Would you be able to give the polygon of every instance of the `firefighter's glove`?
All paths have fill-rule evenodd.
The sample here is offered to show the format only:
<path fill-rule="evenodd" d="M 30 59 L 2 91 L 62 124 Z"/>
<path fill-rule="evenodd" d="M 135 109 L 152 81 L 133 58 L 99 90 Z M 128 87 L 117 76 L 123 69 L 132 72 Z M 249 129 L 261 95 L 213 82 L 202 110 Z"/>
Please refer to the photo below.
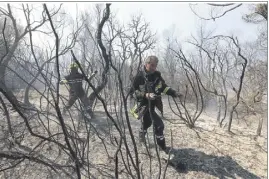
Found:
<path fill-rule="evenodd" d="M 177 92 L 177 96 L 181 101 L 185 98 L 184 97 L 182 94 L 178 93 Z"/>
<path fill-rule="evenodd" d="M 60 80 L 59 84 L 63 85 L 64 84 L 68 81 L 64 80 Z"/>
<path fill-rule="evenodd" d="M 174 95 L 173 93 L 172 97 L 176 98 L 180 98 L 178 99 L 183 100 L 183 95 L 180 93 L 176 91 L 174 91 Z"/>
<path fill-rule="evenodd" d="M 146 93 L 145 97 L 150 100 L 152 100 L 156 99 L 157 95 L 153 93 Z"/>
<path fill-rule="evenodd" d="M 98 72 L 96 69 L 92 74 L 91 72 L 91 76 L 95 76 Z"/>

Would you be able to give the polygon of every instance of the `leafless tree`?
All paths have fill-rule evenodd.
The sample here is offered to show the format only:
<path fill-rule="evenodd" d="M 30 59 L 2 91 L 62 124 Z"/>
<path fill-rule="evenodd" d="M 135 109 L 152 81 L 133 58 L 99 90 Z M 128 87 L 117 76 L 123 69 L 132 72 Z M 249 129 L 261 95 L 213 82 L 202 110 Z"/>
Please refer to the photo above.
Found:
<path fill-rule="evenodd" d="M 29 22 L 25 32 L 30 33 L 30 46 L 33 57 L 36 63 L 36 69 L 42 76 L 45 81 L 45 86 L 49 88 L 47 97 L 44 92 L 41 92 L 33 86 L 32 81 L 27 81 L 13 70 L 13 73 L 19 77 L 30 87 L 36 90 L 40 95 L 40 107 L 38 108 L 36 103 L 32 105 L 36 107 L 30 109 L 24 106 L 20 106 L 15 102 L 2 85 L 0 89 L 4 97 L 5 98 L 1 98 L 1 104 L 4 106 L 10 135 L 4 137 L 7 139 L 1 139 L 1 157 L 11 162 L 6 163 L 5 167 L 1 167 L 2 172 L 8 169 L 12 170 L 18 165 L 26 160 L 40 165 L 40 167 L 44 166 L 49 168 L 59 176 L 62 175 L 73 177 L 62 165 L 51 159 L 47 153 L 41 152 L 44 148 L 44 144 L 50 147 L 56 147 L 55 149 L 62 151 L 73 159 L 74 159 L 74 166 L 67 164 L 67 168 L 73 168 L 80 176 L 80 163 L 73 149 L 72 144 L 68 130 L 70 130 L 69 126 L 65 125 L 63 118 L 60 112 L 59 103 L 59 87 L 55 88 L 51 82 L 52 80 L 47 74 L 42 72 L 44 65 L 40 68 L 34 48 L 31 36 L 33 32 L 31 28 L 32 23 Z M 43 18 L 50 22 L 55 33 L 55 30 L 51 18 L 57 14 L 58 9 L 49 11 L 44 4 L 44 11 Z M 6 104 L 8 101 L 14 109 L 19 115 L 18 119 L 23 119 L 23 123 L 19 120 L 10 119 L 10 108 L 8 108 Z M 61 126 L 63 132 L 55 132 L 50 129 L 52 123 L 57 122 L 53 119 L 53 116 L 59 118 L 59 127 Z M 56 111 L 57 115 L 52 114 L 47 107 L 44 113 L 42 99 L 44 97 L 49 107 L 49 103 Z M 59 44 L 55 44 L 55 48 L 56 56 L 55 54 L 56 61 L 58 64 L 59 51 L 58 53 Z M 30 10 L 28 7 L 24 9 L 26 19 L 30 17 Z M 59 137 L 64 133 L 64 140 L 66 144 L 59 141 Z M 12 144 L 8 149 L 6 145 L 8 141 Z M 13 166 L 7 166 L 13 163 L 17 164 Z M 47 125 L 44 119 L 45 115 L 47 120 Z M 34 79 L 38 78 L 33 74 Z M 48 98 L 52 97 L 53 102 Z M 24 110 L 29 110 L 26 114 Z M 27 139 L 23 138 L 27 134 Z M 58 170 L 62 171 L 62 174 L 57 171 Z M 42 25 L 46 25 L 45 21 Z M 55 42 L 59 42 L 58 38 Z M 57 146 L 53 146 L 54 143 Z M 35 119 L 36 121 L 30 120 Z M 68 149 L 70 153 L 68 154 Z M 16 173 L 22 172 L 20 171 Z"/>
<path fill-rule="evenodd" d="M 29 83 L 25 90 L 24 101 L 24 103 L 28 105 L 30 104 L 29 99 L 29 91 L 32 85 L 36 80 L 41 73 L 42 75 L 42 71 L 43 71 L 45 66 L 57 57 L 54 55 L 50 57 L 47 57 L 48 60 L 44 60 L 44 61 L 40 66 L 38 63 L 37 58 L 35 55 L 33 42 L 32 37 L 32 29 L 31 25 L 32 23 L 30 18 L 31 10 L 27 4 L 27 8 L 26 6 L 25 8 L 23 4 L 23 9 L 28 28 L 29 33 L 29 37 L 31 49 L 33 55 L 35 60 L 38 72 L 36 74 L 33 78 Z M 63 47 L 59 50 L 62 50 L 57 54 L 59 57 L 63 55 L 69 51 L 74 45 L 77 37 L 77 35 L 80 29 L 77 30 L 77 31 L 73 33 L 73 38 L 70 43 L 71 44 L 66 44 L 66 47 Z M 43 58 L 41 57 L 46 55 L 41 53 L 38 57 Z M 58 41 L 62 41 L 62 39 L 60 39 L 64 37 L 60 37 Z M 54 49 L 51 50 L 54 51 Z M 60 26 L 62 25 L 57 25 Z"/>
<path fill-rule="evenodd" d="M 203 38 L 204 43 L 200 43 L 194 38 L 193 42 L 189 42 L 197 47 L 199 52 L 200 60 L 204 62 L 206 58 L 209 61 L 206 66 L 206 70 L 201 70 L 205 72 L 200 73 L 202 81 L 205 85 L 205 93 L 210 94 L 209 98 L 212 100 L 213 97 L 216 97 L 216 101 L 218 108 L 217 119 L 220 123 L 220 127 L 227 114 L 228 101 L 227 100 L 228 96 L 227 81 L 227 77 L 233 67 L 233 66 L 229 61 L 230 55 L 229 50 L 224 49 L 227 48 L 220 44 L 223 44 L 220 39 L 211 39 L 211 35 Z M 200 68 L 204 67 L 200 64 Z M 221 114 L 223 110 L 223 115 Z M 221 116 L 223 116 L 221 120 Z"/>
<path fill-rule="evenodd" d="M 180 47 L 181 46 L 177 47 L 178 44 L 174 34 L 176 30 L 175 27 L 172 27 L 171 31 L 166 30 L 166 35 L 165 39 L 166 43 L 166 48 L 165 46 L 163 59 L 164 60 L 160 61 L 160 66 L 163 66 L 160 71 L 163 71 L 163 76 L 167 77 L 166 78 L 171 80 L 169 85 L 176 89 L 179 88 L 180 85 L 176 86 L 175 84 L 180 84 L 180 81 L 178 81 L 180 79 L 181 73 L 179 70 L 179 64 L 175 57 L 174 53 L 171 50 L 171 49 L 180 48 Z M 163 61 L 163 65 L 162 63 Z M 176 80 L 177 79 L 177 82 Z"/>
<path fill-rule="evenodd" d="M 235 102 L 232 106 L 229 113 L 229 118 L 228 131 L 230 132 L 232 122 L 233 118 L 233 114 L 235 113 L 237 105 L 238 105 L 240 101 L 240 97 L 243 83 L 246 69 L 248 63 L 248 59 L 242 54 L 241 47 L 237 39 L 233 37 L 228 36 L 224 36 L 220 35 L 221 36 L 214 36 L 214 38 L 225 38 L 231 41 L 235 47 L 236 51 L 236 57 L 234 58 L 238 59 L 236 62 L 235 66 L 242 66 L 242 69 L 238 68 L 237 68 L 239 71 L 238 87 L 238 88 L 235 87 L 231 81 L 232 89 L 236 94 L 236 98 Z"/>
<path fill-rule="evenodd" d="M 256 134 L 261 136 L 261 132 L 263 124 L 264 116 L 265 116 L 264 112 L 266 109 L 264 102 L 264 99 L 267 94 L 266 89 L 267 91 L 267 74 L 263 72 L 267 71 L 266 67 L 268 62 L 263 59 L 267 58 L 263 55 L 262 55 L 261 51 L 255 43 L 248 43 L 243 46 L 243 51 L 245 55 L 249 61 L 247 69 L 246 68 L 245 78 L 242 89 L 242 94 L 240 98 L 240 113 L 243 118 L 253 115 L 257 117 L 258 122 Z M 257 121 L 249 121 L 252 123 L 257 123 Z"/>
<path fill-rule="evenodd" d="M 143 59 L 147 54 L 157 43 L 155 34 L 150 30 L 149 24 L 144 20 L 142 15 L 134 16 L 127 26 L 120 23 L 115 15 L 111 13 L 111 4 L 99 5 L 95 6 L 93 13 L 87 9 L 88 13 L 76 19 L 74 29 L 69 29 L 65 26 L 68 22 L 63 20 L 66 16 L 60 5 L 56 8 L 45 4 L 39 9 L 38 14 L 42 17 L 40 22 L 33 14 L 34 8 L 24 3 L 21 9 L 27 24 L 25 28 L 27 32 L 18 42 L 16 49 L 6 67 L 26 88 L 22 97 L 27 105 L 18 105 L 4 87 L 0 85 L 0 159 L 0 176 L 8 178 L 32 177 L 51 178 L 95 178 L 99 176 L 106 178 L 145 178 L 149 177 L 166 178 L 167 167 L 172 163 L 169 159 L 164 160 L 156 144 L 155 138 L 148 136 L 151 140 L 143 148 L 138 145 L 136 136 L 139 131 L 140 121 L 135 120 L 129 115 L 127 101 L 131 91 L 126 90 L 131 85 L 133 76 L 139 69 Z M 168 42 L 164 52 L 159 52 L 161 58 L 171 71 L 170 76 L 174 83 L 180 82 L 180 91 L 184 97 L 179 100 L 168 98 L 171 109 L 181 121 L 168 120 L 173 124 L 183 123 L 195 130 L 195 125 L 205 108 L 204 94 L 208 93 L 210 98 L 217 98 L 219 106 L 218 120 L 222 122 L 229 111 L 231 117 L 243 107 L 251 113 L 262 114 L 258 112 L 255 105 L 262 105 L 261 101 L 267 88 L 265 84 L 259 84 L 268 77 L 262 73 L 267 63 L 263 60 L 257 60 L 258 56 L 253 57 L 254 51 L 246 55 L 249 50 L 245 49 L 235 38 L 227 36 L 210 36 L 200 29 L 201 38 L 195 38 L 190 42 L 195 48 L 191 53 L 183 52 L 180 46 L 172 36 Z M 65 88 L 59 85 L 59 81 L 63 78 L 67 66 L 72 59 L 78 66 L 86 80 L 85 87 L 90 93 L 89 98 L 94 115 L 90 119 L 85 113 L 84 107 L 79 100 L 64 115 L 62 109 L 66 102 Z M 7 21 L 3 20 L 0 48 L 3 62 L 6 58 L 15 38 L 9 39 Z M 46 37 L 47 46 L 35 42 L 35 35 L 40 33 Z M 234 89 L 235 98 L 228 102 L 228 88 Z M 100 72 L 92 79 L 87 78 L 88 74 L 96 70 Z M 262 121 L 261 117 L 257 134 L 261 134 Z M 35 82 L 42 83 L 42 88 L 36 87 Z M 14 92 L 16 100 L 20 94 Z M 66 37 L 66 31 L 72 34 Z M 170 141 L 173 148 L 173 136 Z M 36 24 L 43 24 L 36 29 Z M 154 148 L 150 147 L 154 140 Z M 8 18 L 11 13 L 7 10 Z M 251 86 L 258 86 L 254 90 Z M 19 30 L 19 34 L 24 32 Z"/>
<path fill-rule="evenodd" d="M 246 22 L 253 23 L 260 23 L 264 21 L 267 21 L 268 15 L 268 6 L 267 4 L 259 3 L 260 4 L 250 5 L 250 12 L 251 10 L 250 14 L 247 14 L 243 16 L 243 18 Z"/>
<path fill-rule="evenodd" d="M 130 45 L 127 50 L 128 50 L 131 56 L 130 69 L 130 73 L 129 80 L 133 82 L 134 74 L 134 73 L 138 73 L 133 69 L 137 69 L 139 65 L 139 61 L 138 60 L 141 55 L 146 51 L 150 49 L 154 48 L 154 44 L 156 43 L 155 33 L 152 33 L 149 27 L 149 23 L 144 20 L 142 14 L 135 16 L 132 17 L 131 21 L 128 26 L 128 31 L 123 35 L 130 41 Z"/>
<path fill-rule="evenodd" d="M 185 84 L 185 88 L 181 87 L 181 91 L 184 91 L 183 97 L 179 102 L 179 106 L 177 101 L 173 98 L 177 110 L 172 110 L 182 121 L 184 123 L 188 126 L 188 127 L 193 128 L 195 127 L 195 123 L 203 111 L 204 107 L 204 101 L 202 91 L 202 87 L 204 88 L 199 75 L 197 71 L 190 62 L 190 61 L 185 55 L 182 50 L 183 49 L 176 49 L 170 48 L 170 49 L 174 54 L 178 61 L 187 80 L 188 84 Z M 187 99 L 189 95 L 193 95 L 194 97 L 194 104 L 195 108 L 191 107 L 192 105 L 187 103 L 186 99 Z M 172 109 L 171 106 L 169 107 Z"/>
<path fill-rule="evenodd" d="M 249 4 L 249 9 L 250 13 L 245 15 L 242 17 L 244 21 L 248 23 L 252 23 L 257 24 L 259 29 L 258 28 L 259 37 L 258 35 L 259 46 L 266 51 L 267 51 L 268 37 L 267 21 L 268 11 L 268 5 L 266 4 L 251 4 L 250 6 Z"/>
<path fill-rule="evenodd" d="M 13 58 L 15 52 L 19 44 L 28 33 L 29 31 L 28 26 L 24 27 L 20 27 L 20 26 L 16 20 L 16 19 L 13 14 L 10 4 L 7 4 L 7 9 L 2 8 L 0 9 L 0 13 L 8 19 L 8 21 L 11 21 L 13 30 L 14 32 L 14 38 L 10 44 L 11 45 L 7 46 L 5 55 L 2 56 L 1 64 L 0 69 L 0 84 L 15 102 L 17 104 L 19 103 L 13 93 L 6 87 L 5 80 L 5 76 L 7 67 L 10 62 Z M 35 24 L 32 28 L 31 31 L 33 31 L 37 30 L 49 20 L 43 16 L 43 18 L 41 20 L 34 23 Z M 54 15 L 53 13 L 52 15 L 53 17 L 56 13 L 57 15 L 57 10 Z"/>

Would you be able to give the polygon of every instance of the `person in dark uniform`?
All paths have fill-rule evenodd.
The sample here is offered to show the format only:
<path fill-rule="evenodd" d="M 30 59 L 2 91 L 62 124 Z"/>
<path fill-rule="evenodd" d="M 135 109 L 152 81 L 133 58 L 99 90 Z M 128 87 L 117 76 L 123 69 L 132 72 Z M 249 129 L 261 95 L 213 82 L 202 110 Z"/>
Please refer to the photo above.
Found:
<path fill-rule="evenodd" d="M 139 133 L 139 138 L 140 142 L 146 142 L 145 137 L 146 132 L 147 134 L 147 129 L 151 126 L 153 121 L 155 135 L 158 146 L 164 151 L 167 152 L 166 147 L 164 133 L 163 135 L 164 128 L 164 124 L 161 118 L 155 111 L 155 106 L 159 109 L 162 114 L 163 112 L 163 104 L 161 98 L 161 93 L 169 95 L 173 97 L 181 97 L 183 96 L 168 86 L 167 85 L 162 77 L 160 72 L 156 70 L 158 63 L 158 58 L 155 56 L 149 56 L 146 60 L 143 69 L 139 71 L 134 80 L 130 93 L 135 95 L 137 103 L 131 110 L 131 114 L 138 119 L 142 119 L 141 129 Z"/>
<path fill-rule="evenodd" d="M 63 113 L 66 113 L 67 110 L 70 109 L 77 99 L 80 99 L 83 105 L 85 110 L 91 115 L 91 109 L 90 111 L 89 101 L 85 92 L 82 86 L 82 81 L 87 79 L 85 77 L 85 76 L 78 72 L 78 66 L 76 63 L 72 63 L 70 66 L 70 74 L 66 76 L 65 75 L 65 80 L 61 80 L 60 83 L 61 84 L 65 84 L 65 83 L 69 84 L 69 98 L 68 103 L 64 108 Z M 91 81 L 92 78 L 96 75 L 97 71 L 93 72 L 95 73 L 92 73 L 88 80 Z"/>

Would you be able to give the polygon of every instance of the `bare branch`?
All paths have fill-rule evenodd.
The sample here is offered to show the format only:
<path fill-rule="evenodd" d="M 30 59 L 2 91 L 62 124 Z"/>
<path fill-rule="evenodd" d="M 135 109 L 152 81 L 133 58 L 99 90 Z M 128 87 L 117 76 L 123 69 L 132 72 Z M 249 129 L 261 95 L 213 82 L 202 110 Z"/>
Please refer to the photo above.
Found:
<path fill-rule="evenodd" d="M 61 113 L 59 107 L 59 84 L 60 78 L 59 65 L 58 54 L 58 50 L 59 42 L 58 35 L 55 29 L 52 21 L 51 18 L 50 14 L 47 8 L 46 4 L 44 4 L 44 8 L 46 12 L 50 22 L 52 30 L 53 30 L 54 34 L 56 39 L 55 38 L 56 48 L 56 60 L 58 80 L 57 85 L 57 89 L 56 94 L 57 92 L 57 97 L 55 103 L 56 110 L 58 117 L 59 115 L 59 120 L 61 124 L 62 129 L 65 137 L 65 140 L 70 152 L 75 163 L 78 179 L 82 178 L 81 177 L 80 165 L 81 165 L 77 157 L 75 152 L 72 147 L 68 139 L 68 135 L 69 137 L 67 130 L 65 126 L 65 122 L 64 121 Z"/>
<path fill-rule="evenodd" d="M 212 3 L 207 3 L 208 5 L 215 6 L 220 6 L 224 7 L 225 6 L 230 6 L 235 4 L 233 3 L 220 4 Z"/>
<path fill-rule="evenodd" d="M 222 17 L 227 13 L 234 10 L 235 9 L 241 6 L 243 4 L 241 3 L 225 11 L 220 15 L 213 17 L 209 18 L 205 18 L 198 15 L 192 7 L 191 4 L 189 6 L 194 14 L 201 19 L 206 20 L 214 20 L 215 21 L 217 19 Z M 229 4 L 228 6 L 230 6 Z"/>

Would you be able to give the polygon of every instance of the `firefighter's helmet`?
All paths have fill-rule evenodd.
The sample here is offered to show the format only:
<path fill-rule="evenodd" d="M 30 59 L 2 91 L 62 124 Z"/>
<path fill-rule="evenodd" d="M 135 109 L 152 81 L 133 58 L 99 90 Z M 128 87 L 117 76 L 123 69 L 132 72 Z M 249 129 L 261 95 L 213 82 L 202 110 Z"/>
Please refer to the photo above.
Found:
<path fill-rule="evenodd" d="M 70 65 L 70 69 L 74 68 L 77 69 L 78 69 L 78 64 L 74 62 L 75 63 L 71 63 Z"/>

